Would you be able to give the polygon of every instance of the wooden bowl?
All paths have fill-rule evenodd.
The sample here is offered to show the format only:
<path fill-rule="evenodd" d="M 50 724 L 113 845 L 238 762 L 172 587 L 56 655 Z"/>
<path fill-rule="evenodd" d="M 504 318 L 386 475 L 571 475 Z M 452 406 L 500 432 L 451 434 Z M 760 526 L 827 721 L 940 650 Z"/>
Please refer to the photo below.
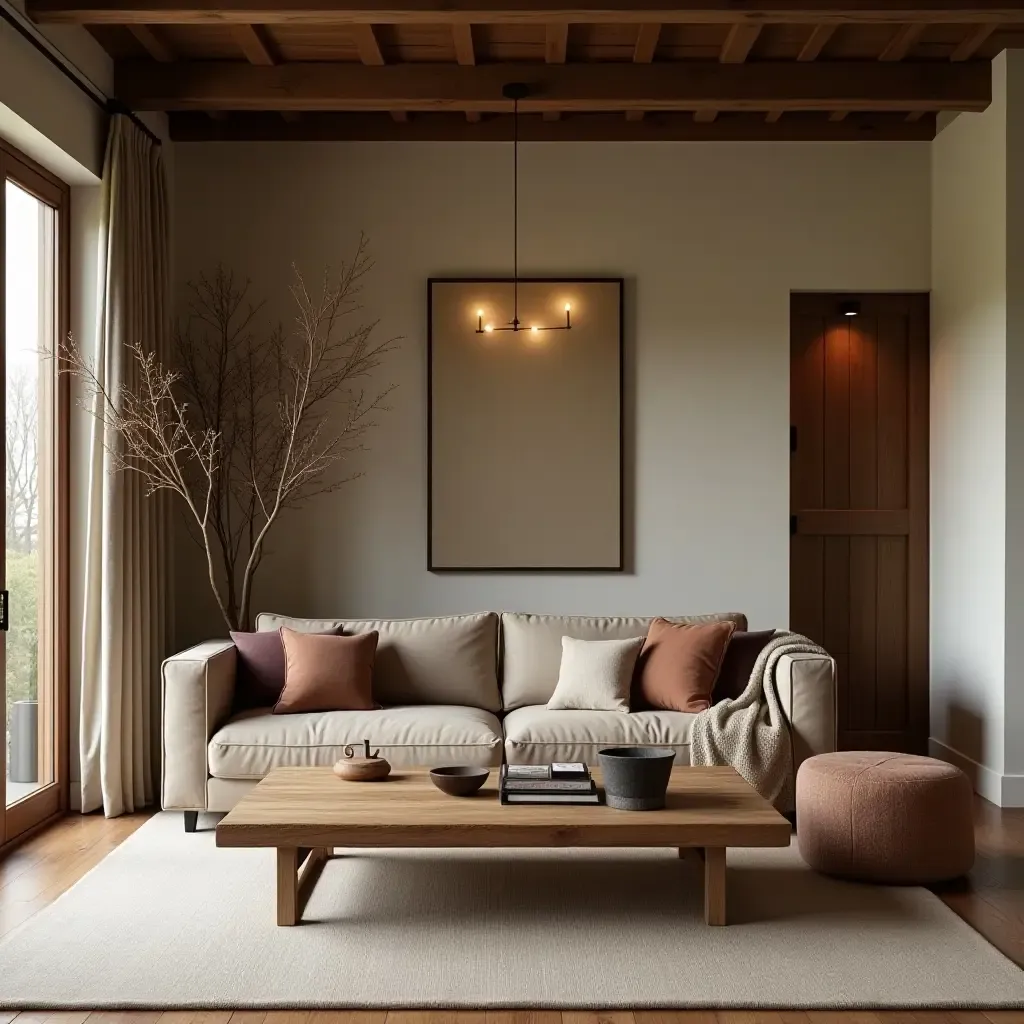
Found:
<path fill-rule="evenodd" d="M 470 766 L 447 766 L 434 769 L 430 771 L 430 778 L 433 784 L 444 793 L 454 796 L 468 796 L 477 792 L 484 784 L 489 774 L 489 769 Z"/>

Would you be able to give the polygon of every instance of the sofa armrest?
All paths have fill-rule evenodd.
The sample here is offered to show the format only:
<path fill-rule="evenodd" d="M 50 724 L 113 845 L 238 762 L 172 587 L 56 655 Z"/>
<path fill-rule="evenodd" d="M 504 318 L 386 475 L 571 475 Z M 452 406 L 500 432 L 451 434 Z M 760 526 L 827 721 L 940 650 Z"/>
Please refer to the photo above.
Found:
<path fill-rule="evenodd" d="M 164 809 L 187 810 L 205 810 L 207 805 L 208 742 L 216 728 L 229 715 L 234 695 L 237 655 L 235 645 L 229 641 L 209 641 L 166 659 L 162 666 L 162 736 L 161 803 Z"/>
<path fill-rule="evenodd" d="M 777 691 L 790 726 L 793 749 L 793 773 L 805 759 L 817 754 L 836 750 L 836 685 L 835 662 L 831 657 L 805 653 L 780 656 L 776 672 Z"/>

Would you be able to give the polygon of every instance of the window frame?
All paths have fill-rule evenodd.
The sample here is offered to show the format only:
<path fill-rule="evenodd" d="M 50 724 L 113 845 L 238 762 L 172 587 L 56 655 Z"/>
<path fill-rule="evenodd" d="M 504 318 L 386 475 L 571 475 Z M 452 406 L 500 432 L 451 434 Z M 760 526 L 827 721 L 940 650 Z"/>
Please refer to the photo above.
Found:
<path fill-rule="evenodd" d="M 69 574 L 70 538 L 70 380 L 67 374 L 57 374 L 54 382 L 53 459 L 54 474 L 53 509 L 54 549 L 51 582 L 53 590 L 53 781 L 11 807 L 6 807 L 6 772 L 0 768 L 0 850 L 46 824 L 69 809 L 70 724 L 70 597 Z M 57 279 L 55 290 L 56 339 L 67 339 L 70 329 L 70 187 L 61 179 L 0 138 L 0 244 L 0 380 L 6 381 L 6 183 L 8 179 L 54 210 L 57 218 L 55 265 Z M 0 765 L 6 765 L 6 728 L 0 728 Z M 6 387 L 0 388 L 0 424 L 6 424 Z M 0 555 L 4 581 L 6 585 L 6 558 Z M 4 661 L 0 661 L 0 673 L 4 672 Z M 0 637 L 0 655 L 5 649 Z"/>

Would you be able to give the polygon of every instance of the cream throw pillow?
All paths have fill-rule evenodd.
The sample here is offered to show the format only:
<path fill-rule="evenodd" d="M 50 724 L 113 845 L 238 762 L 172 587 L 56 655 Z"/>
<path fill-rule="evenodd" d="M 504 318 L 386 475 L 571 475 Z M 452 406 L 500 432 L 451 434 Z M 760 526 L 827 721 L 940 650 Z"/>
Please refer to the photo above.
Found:
<path fill-rule="evenodd" d="M 619 640 L 586 641 L 563 636 L 561 661 L 557 686 L 546 708 L 554 710 L 597 710 L 630 713 L 629 700 L 634 667 L 645 638 L 641 637 Z"/>

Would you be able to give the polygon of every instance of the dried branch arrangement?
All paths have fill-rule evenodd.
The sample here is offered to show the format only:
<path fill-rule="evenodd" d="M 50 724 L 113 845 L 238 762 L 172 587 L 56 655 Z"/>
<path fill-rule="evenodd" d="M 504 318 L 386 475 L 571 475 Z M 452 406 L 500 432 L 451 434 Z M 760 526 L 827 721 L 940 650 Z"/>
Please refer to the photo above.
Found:
<path fill-rule="evenodd" d="M 283 511 L 334 490 L 360 474 L 343 472 L 345 459 L 365 448 L 364 440 L 393 385 L 369 394 L 361 386 L 400 339 L 373 340 L 378 321 L 355 323 L 362 281 L 374 265 L 364 236 L 333 281 L 326 273 L 319 294 L 311 295 L 298 271 L 291 290 L 298 308 L 295 330 L 259 333 L 255 325 L 263 305 L 249 301 L 249 285 L 221 268 L 191 284 L 187 315 L 174 328 L 175 369 L 165 366 L 140 343 L 133 343 L 123 383 L 113 390 L 70 338 L 60 349 L 61 368 L 81 380 L 85 394 L 82 404 L 102 425 L 113 470 L 139 473 L 145 480 L 148 494 L 163 490 L 180 496 L 186 507 L 193 535 L 205 552 L 210 585 L 229 630 L 249 628 L 253 580 L 266 549 L 267 536 Z"/>

